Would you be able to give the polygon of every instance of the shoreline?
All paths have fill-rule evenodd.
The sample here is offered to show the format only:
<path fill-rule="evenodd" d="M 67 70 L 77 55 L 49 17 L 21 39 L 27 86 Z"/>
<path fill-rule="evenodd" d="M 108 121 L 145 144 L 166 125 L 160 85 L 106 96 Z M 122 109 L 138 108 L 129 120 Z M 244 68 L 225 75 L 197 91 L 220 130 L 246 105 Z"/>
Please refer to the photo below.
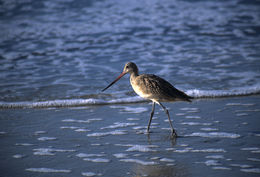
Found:
<path fill-rule="evenodd" d="M 129 105 L 134 104 L 147 103 L 151 102 L 150 100 L 146 100 L 138 96 L 134 96 L 133 98 L 135 98 L 133 100 L 129 99 L 123 100 L 125 99 L 118 99 L 110 101 L 107 101 L 95 99 L 60 99 L 56 100 L 40 101 L 30 101 L 10 102 L 0 102 L 0 110 L 3 109 L 31 109 L 52 108 L 60 108 L 81 107 L 95 106 L 118 105 Z M 205 96 L 199 97 L 194 97 L 191 102 L 196 101 L 210 100 L 221 99 L 225 99 L 241 97 L 259 96 L 260 94 L 258 93 L 250 93 L 252 94 L 238 95 L 231 95 L 233 96 L 226 95 L 214 97 L 209 97 Z M 177 102 L 173 102 L 171 103 L 182 102 L 180 101 L 175 101 Z"/>
<path fill-rule="evenodd" d="M 182 102 L 168 103 L 164 104 L 169 110 L 173 125 L 181 137 L 173 141 L 170 136 L 170 127 L 165 113 L 157 105 L 151 127 L 151 132 L 149 136 L 145 133 L 152 105 L 148 103 L 126 104 L 117 104 L 97 106 L 50 108 L 33 109 L 29 108 L 19 109 L 0 109 L 0 139 L 2 146 L 0 150 L 0 164 L 3 176 L 44 176 L 48 175 L 55 176 L 85 176 L 89 175 L 98 176 L 137 176 L 159 174 L 166 176 L 217 176 L 258 176 L 260 172 L 260 133 L 259 126 L 260 106 L 258 102 L 260 95 L 253 96 L 212 99 L 196 99 L 191 103 Z"/>

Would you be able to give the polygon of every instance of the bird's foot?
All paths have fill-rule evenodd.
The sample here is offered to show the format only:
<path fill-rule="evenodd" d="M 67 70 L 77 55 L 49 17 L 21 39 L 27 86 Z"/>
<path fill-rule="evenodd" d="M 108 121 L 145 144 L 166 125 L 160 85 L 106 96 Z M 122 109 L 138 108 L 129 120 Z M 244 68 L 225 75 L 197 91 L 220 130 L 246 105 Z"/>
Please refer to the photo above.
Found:
<path fill-rule="evenodd" d="M 177 138 L 178 137 L 176 132 L 173 128 L 171 134 L 173 138 Z"/>

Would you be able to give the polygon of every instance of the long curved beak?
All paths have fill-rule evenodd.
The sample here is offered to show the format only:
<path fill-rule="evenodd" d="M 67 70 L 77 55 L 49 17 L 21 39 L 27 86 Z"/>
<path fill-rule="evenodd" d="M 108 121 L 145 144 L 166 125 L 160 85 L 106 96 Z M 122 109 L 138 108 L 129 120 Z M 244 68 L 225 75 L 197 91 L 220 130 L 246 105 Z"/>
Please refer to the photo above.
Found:
<path fill-rule="evenodd" d="M 109 88 L 111 86 L 115 83 L 122 77 L 126 74 L 126 72 L 122 72 L 116 79 L 105 88 L 102 90 L 102 92 Z"/>

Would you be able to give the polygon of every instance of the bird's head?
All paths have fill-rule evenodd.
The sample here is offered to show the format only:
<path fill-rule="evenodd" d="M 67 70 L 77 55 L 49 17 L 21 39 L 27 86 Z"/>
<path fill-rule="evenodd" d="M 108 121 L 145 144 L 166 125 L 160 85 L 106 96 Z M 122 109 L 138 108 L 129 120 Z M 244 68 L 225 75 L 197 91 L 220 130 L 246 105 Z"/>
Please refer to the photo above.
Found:
<path fill-rule="evenodd" d="M 125 64 L 123 71 L 123 73 L 131 73 L 129 74 L 133 73 L 137 73 L 136 74 L 138 73 L 138 69 L 135 63 L 131 62 L 129 62 Z"/>

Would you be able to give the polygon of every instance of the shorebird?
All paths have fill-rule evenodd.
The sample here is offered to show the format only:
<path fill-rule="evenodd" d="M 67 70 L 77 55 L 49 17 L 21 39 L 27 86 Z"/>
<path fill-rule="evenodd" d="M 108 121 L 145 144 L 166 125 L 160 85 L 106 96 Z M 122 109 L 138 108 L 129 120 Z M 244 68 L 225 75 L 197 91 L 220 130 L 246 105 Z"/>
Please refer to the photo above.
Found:
<path fill-rule="evenodd" d="M 115 83 L 122 77 L 129 72 L 130 76 L 130 82 L 133 89 L 138 95 L 144 98 L 152 101 L 152 110 L 150 116 L 149 122 L 148 123 L 147 132 L 149 133 L 151 123 L 154 113 L 155 107 L 155 103 L 156 103 L 161 106 L 167 115 L 169 121 L 173 136 L 177 136 L 177 134 L 173 127 L 170 117 L 169 112 L 166 107 L 161 104 L 161 102 L 187 101 L 191 102 L 192 97 L 187 95 L 183 92 L 177 89 L 164 79 L 152 74 L 140 74 L 139 76 L 138 68 L 135 63 L 131 62 L 125 64 L 123 71 L 114 81 L 101 91 L 103 92 Z"/>

